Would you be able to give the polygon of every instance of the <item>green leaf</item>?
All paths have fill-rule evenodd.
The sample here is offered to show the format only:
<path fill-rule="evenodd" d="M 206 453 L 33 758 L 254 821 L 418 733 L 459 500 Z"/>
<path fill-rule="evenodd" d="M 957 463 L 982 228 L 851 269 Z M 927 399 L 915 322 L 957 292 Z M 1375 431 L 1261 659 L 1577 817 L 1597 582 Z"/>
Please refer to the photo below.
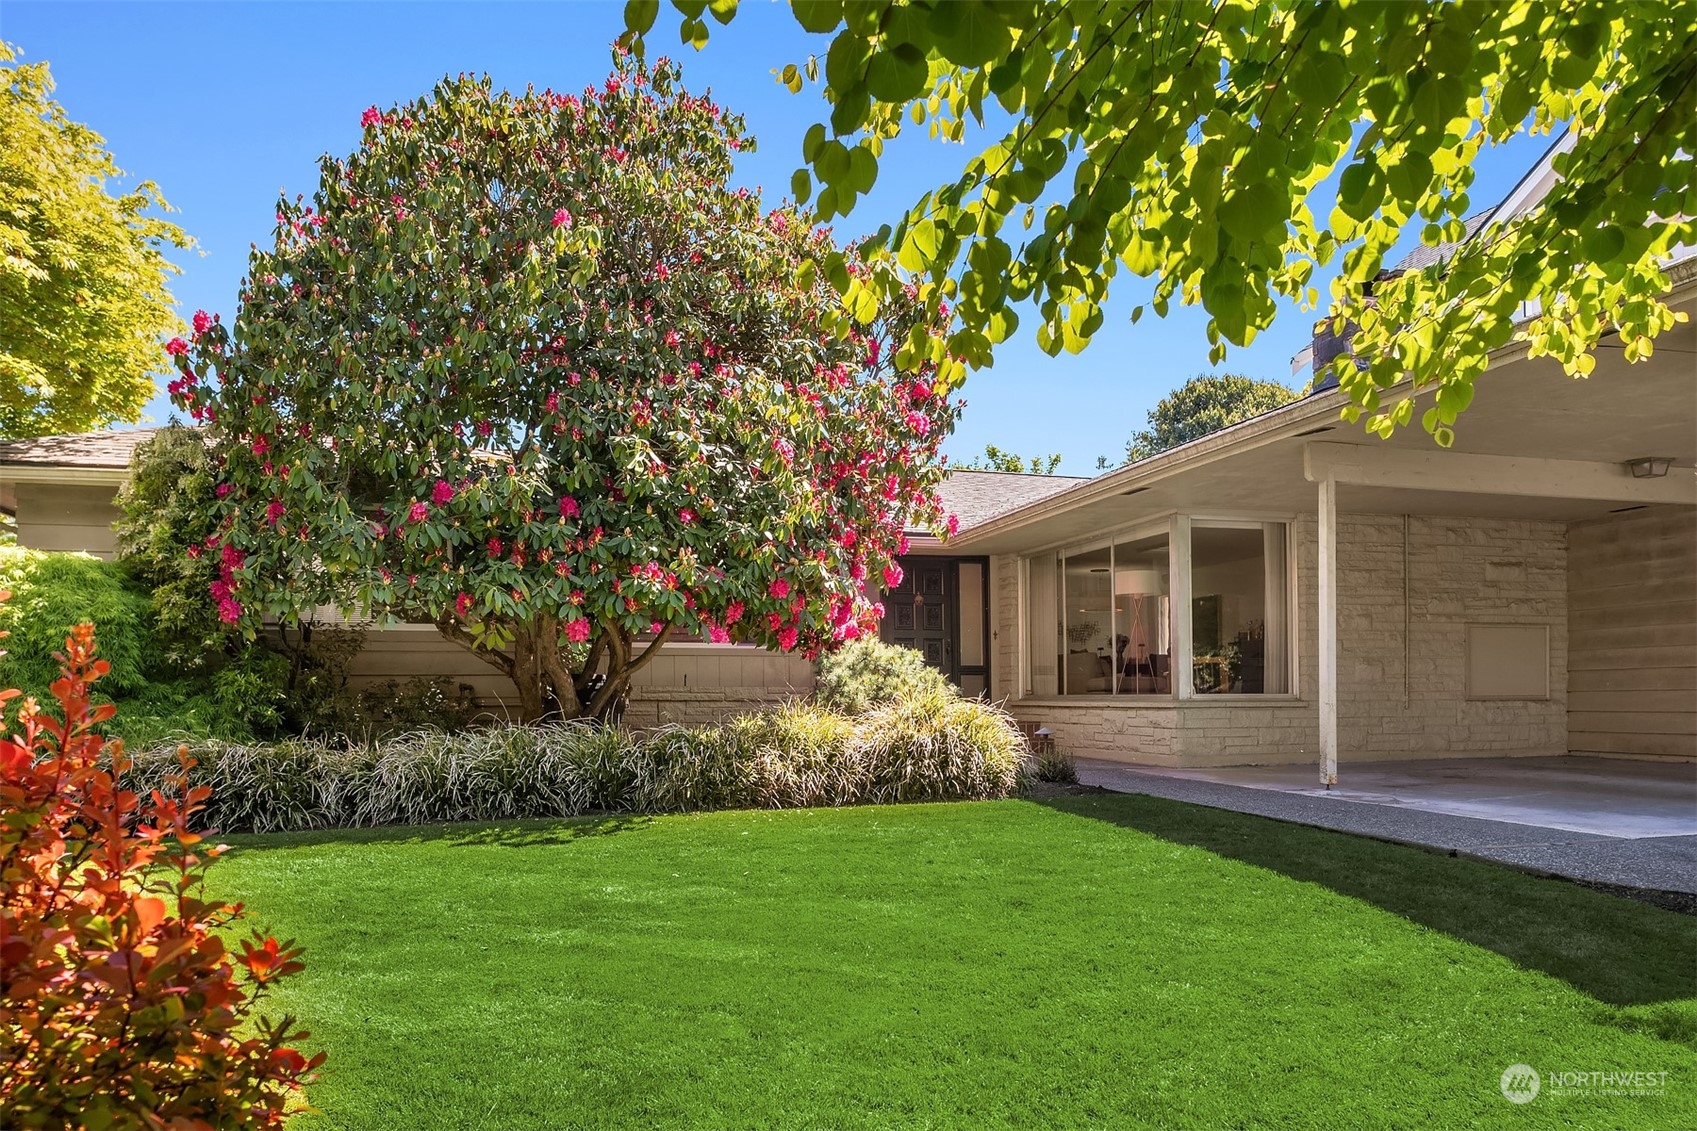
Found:
<path fill-rule="evenodd" d="M 1609 224 L 1599 227 L 1591 228 L 1584 233 L 1581 245 L 1585 258 L 1594 264 L 1602 265 L 1614 262 L 1626 247 L 1626 233 L 1616 225 Z"/>
<path fill-rule="evenodd" d="M 792 174 L 791 187 L 792 194 L 797 204 L 803 204 L 810 198 L 812 187 L 811 179 L 806 169 L 798 169 Z"/>
<path fill-rule="evenodd" d="M 858 145 L 849 152 L 849 165 L 847 184 L 858 192 L 864 194 L 871 191 L 876 181 L 878 172 L 878 162 L 866 145 Z"/>
<path fill-rule="evenodd" d="M 826 130 L 823 124 L 816 123 L 809 127 L 804 137 L 802 148 L 803 159 L 810 163 L 814 161 L 826 140 Z"/>
<path fill-rule="evenodd" d="M 791 0 L 791 11 L 797 21 L 804 30 L 811 33 L 826 33 L 835 29 L 842 18 L 843 7 L 842 0 Z"/>
<path fill-rule="evenodd" d="M 1378 208 L 1383 198 L 1383 186 L 1377 175 L 1377 165 L 1365 161 L 1352 164 L 1346 168 L 1340 178 L 1337 205 L 1344 214 L 1360 222 L 1370 218 Z"/>
<path fill-rule="evenodd" d="M 819 150 L 813 166 L 820 180 L 827 185 L 834 185 L 845 180 L 849 172 L 851 159 L 848 148 L 840 141 L 834 139 L 825 143 Z"/>
<path fill-rule="evenodd" d="M 1261 241 L 1273 233 L 1282 234 L 1289 208 L 1289 200 L 1263 180 L 1246 184 L 1223 201 L 1218 211 L 1219 222 L 1233 238 L 1245 244 Z"/>
<path fill-rule="evenodd" d="M 659 8 L 659 0 L 627 0 L 625 7 L 625 21 L 627 29 L 643 34 L 648 33 L 652 28 L 657 16 Z"/>
<path fill-rule="evenodd" d="M 1012 45 L 1012 36 L 1005 24 L 998 18 L 992 5 L 981 0 L 952 0 L 933 7 L 929 23 L 937 51 L 957 66 L 973 68 L 979 67 L 1007 53 Z"/>
<path fill-rule="evenodd" d="M 866 87 L 872 97 L 882 102 L 903 103 L 918 96 L 926 89 L 929 71 L 925 57 L 917 48 L 906 43 L 894 47 L 877 50 L 871 55 L 866 68 Z"/>
<path fill-rule="evenodd" d="M 825 77 L 827 85 L 841 97 L 842 93 L 858 87 L 865 76 L 870 49 L 869 41 L 847 30 L 838 33 L 832 41 L 828 50 L 825 63 Z"/>

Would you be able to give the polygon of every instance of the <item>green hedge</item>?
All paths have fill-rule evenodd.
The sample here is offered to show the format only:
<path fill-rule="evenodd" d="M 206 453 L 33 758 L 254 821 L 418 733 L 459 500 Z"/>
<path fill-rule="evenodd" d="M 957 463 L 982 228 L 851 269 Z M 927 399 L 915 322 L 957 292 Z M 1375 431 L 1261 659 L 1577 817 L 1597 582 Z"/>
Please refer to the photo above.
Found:
<path fill-rule="evenodd" d="M 788 705 L 713 725 L 663 728 L 644 737 L 586 722 L 460 732 L 420 731 L 353 748 L 305 739 L 266 744 L 194 742 L 191 781 L 214 790 L 205 826 L 227 832 L 268 832 L 319 828 L 574 816 L 597 811 L 658 813 L 734 808 L 777 808 L 1004 797 L 1013 789 L 1024 746 L 1014 721 L 996 706 L 953 696 L 932 696 L 893 704 L 852 719 L 804 703 Z M 131 788 L 163 788 L 176 765 L 175 747 L 140 752 L 126 782 Z"/>

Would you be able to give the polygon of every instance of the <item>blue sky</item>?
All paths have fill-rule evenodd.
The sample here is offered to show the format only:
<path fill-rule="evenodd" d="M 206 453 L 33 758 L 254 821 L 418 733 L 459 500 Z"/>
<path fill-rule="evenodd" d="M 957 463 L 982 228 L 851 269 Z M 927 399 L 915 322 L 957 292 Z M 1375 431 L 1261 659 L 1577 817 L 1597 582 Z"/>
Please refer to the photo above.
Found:
<path fill-rule="evenodd" d="M 68 114 L 103 134 L 122 168 L 158 183 L 199 248 L 173 257 L 184 272 L 172 286 L 185 316 L 198 308 L 232 314 L 250 243 L 269 240 L 278 192 L 312 194 L 320 154 L 349 152 L 358 144 L 362 109 L 417 97 L 447 73 L 486 72 L 501 86 L 575 90 L 604 78 L 610 67 L 609 45 L 622 29 L 623 0 L 583 0 L 570 4 L 442 3 L 85 3 L 6 0 L 0 11 L 0 35 L 32 62 L 49 61 Z M 1209 365 L 1205 315 L 1194 309 L 1128 324 L 1137 293 L 1123 285 L 1102 331 L 1083 355 L 1048 358 L 1034 343 L 1035 316 L 1025 315 L 1019 337 L 998 349 L 995 367 L 972 374 L 964 392 L 969 405 L 946 451 L 960 461 L 992 444 L 1029 454 L 1059 452 L 1065 473 L 1092 474 L 1099 454 L 1118 462 L 1128 438 L 1160 397 Z M 737 166 L 738 183 L 764 187 L 772 204 L 786 192 L 806 128 L 824 117 L 824 105 L 813 88 L 791 96 L 770 72 L 825 50 L 829 39 L 801 32 L 784 5 L 744 0 L 743 11 L 700 52 L 675 44 L 676 18 L 666 7 L 650 47 L 681 59 L 690 89 L 712 88 L 721 104 L 744 115 L 761 145 Z M 874 230 L 951 173 L 990 139 L 969 137 L 967 147 L 942 145 L 916 132 L 886 153 L 876 188 L 836 230 L 843 236 Z M 1290 307 L 1251 347 L 1230 353 L 1220 369 L 1291 382 L 1290 358 L 1308 342 L 1313 315 Z M 1522 138 L 1482 158 L 1472 200 L 1483 208 L 1507 192 L 1548 142 Z M 171 408 L 161 395 L 147 410 L 161 421 Z"/>

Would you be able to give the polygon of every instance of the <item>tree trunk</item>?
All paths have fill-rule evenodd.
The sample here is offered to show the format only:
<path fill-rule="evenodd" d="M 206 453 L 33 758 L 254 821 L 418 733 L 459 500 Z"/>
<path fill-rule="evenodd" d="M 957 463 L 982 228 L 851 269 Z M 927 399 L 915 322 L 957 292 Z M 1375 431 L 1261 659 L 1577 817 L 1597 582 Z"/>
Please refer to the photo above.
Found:
<path fill-rule="evenodd" d="M 527 623 L 511 625 L 512 650 L 490 649 L 450 616 L 436 621 L 439 632 L 510 678 L 519 694 L 519 721 L 533 723 L 552 718 L 567 720 L 592 717 L 611 722 L 620 714 L 633 676 L 651 661 L 674 631 L 669 624 L 633 658 L 631 635 L 616 627 L 597 626 L 583 670 L 573 673 L 560 652 L 560 622 L 545 615 Z M 596 687 L 592 683 L 605 656 L 606 678 Z"/>

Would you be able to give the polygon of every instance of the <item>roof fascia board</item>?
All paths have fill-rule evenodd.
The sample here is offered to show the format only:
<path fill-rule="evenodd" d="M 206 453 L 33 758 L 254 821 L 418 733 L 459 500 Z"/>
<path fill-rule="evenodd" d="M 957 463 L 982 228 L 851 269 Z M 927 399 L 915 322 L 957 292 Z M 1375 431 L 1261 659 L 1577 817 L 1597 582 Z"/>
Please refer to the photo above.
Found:
<path fill-rule="evenodd" d="M 122 485 L 128 478 L 128 470 L 124 468 L 100 468 L 15 464 L 11 465 L 0 465 L 0 482 L 29 483 L 57 483 L 69 485 Z"/>

